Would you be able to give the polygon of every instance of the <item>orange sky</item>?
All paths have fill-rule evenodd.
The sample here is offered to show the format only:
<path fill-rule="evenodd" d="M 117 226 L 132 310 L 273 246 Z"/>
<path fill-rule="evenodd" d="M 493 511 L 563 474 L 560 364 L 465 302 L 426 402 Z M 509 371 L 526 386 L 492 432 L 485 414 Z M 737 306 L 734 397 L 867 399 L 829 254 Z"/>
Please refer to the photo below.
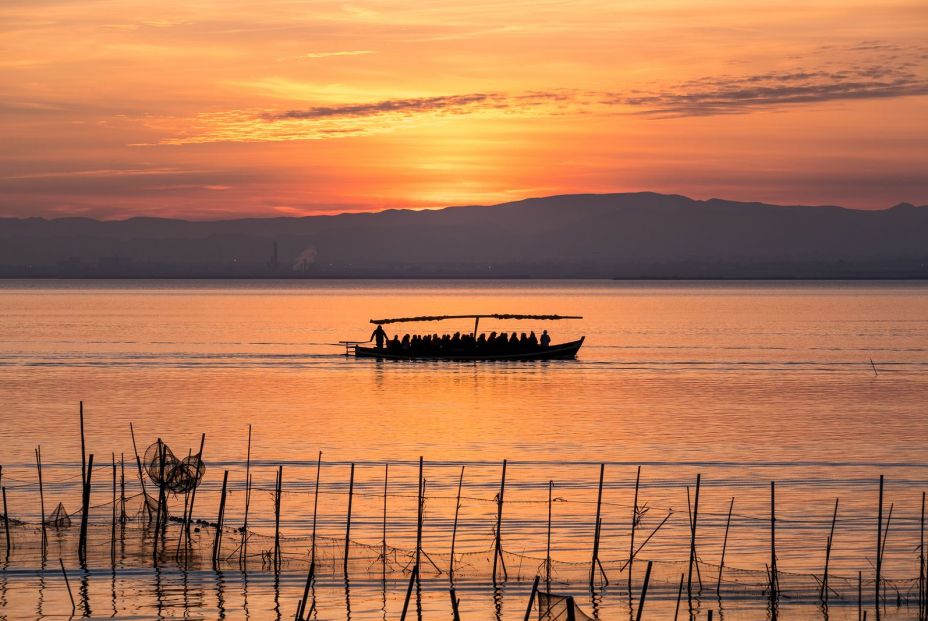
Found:
<path fill-rule="evenodd" d="M 923 0 L 795 1 L 568 0 L 444 1 L 159 0 L 4 0 L 0 5 L 0 216 L 86 215 L 109 218 L 150 215 L 196 218 L 295 214 L 495 202 L 558 193 L 654 190 L 692 196 L 881 208 L 903 201 L 928 204 L 928 5 Z"/>

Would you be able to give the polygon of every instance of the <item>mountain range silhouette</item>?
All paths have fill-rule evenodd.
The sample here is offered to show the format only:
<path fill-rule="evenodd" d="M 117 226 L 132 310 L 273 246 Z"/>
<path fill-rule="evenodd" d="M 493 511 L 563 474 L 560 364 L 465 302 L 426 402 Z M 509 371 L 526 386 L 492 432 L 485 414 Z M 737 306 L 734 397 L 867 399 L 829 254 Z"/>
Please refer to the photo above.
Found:
<path fill-rule="evenodd" d="M 118 221 L 100 221 L 87 218 L 0 218 L 0 277 L 248 277 L 499 278 L 516 277 L 549 278 L 928 278 L 928 207 L 903 203 L 884 210 L 855 210 L 832 206 L 786 206 L 712 199 L 707 201 L 654 193 L 560 195 L 486 206 L 467 206 L 430 210 L 393 210 L 325 216 L 260 218 L 208 221 L 139 217 Z"/>

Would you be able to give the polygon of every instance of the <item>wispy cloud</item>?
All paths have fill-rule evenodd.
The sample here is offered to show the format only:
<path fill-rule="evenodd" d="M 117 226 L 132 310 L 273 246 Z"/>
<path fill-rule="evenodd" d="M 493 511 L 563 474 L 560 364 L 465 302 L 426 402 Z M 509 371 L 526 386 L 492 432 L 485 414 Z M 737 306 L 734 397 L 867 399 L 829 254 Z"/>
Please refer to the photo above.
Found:
<path fill-rule="evenodd" d="M 421 122 L 450 117 L 516 115 L 525 116 L 546 116 L 593 113 L 620 114 L 664 118 L 734 114 L 806 104 L 928 95 L 928 83 L 920 48 L 900 56 L 891 44 L 867 41 L 857 46 L 864 50 L 892 51 L 893 57 L 879 57 L 835 67 L 822 62 L 819 66 L 798 66 L 781 70 L 707 76 L 671 84 L 616 90 L 555 89 L 520 92 L 489 91 L 380 99 L 374 101 L 348 102 L 278 110 L 254 109 L 207 113 L 185 122 L 183 130 L 163 140 L 162 144 L 183 144 L 217 142 L 257 142 L 324 139 L 389 132 Z"/>
<path fill-rule="evenodd" d="M 655 91 L 644 91 L 627 94 L 609 94 L 601 100 L 604 104 L 628 106 L 637 109 L 643 114 L 661 116 L 697 116 L 744 113 L 761 108 L 779 107 L 788 105 L 846 100 L 902 97 L 928 94 L 928 80 L 913 71 L 885 65 L 872 65 L 835 71 L 805 70 L 760 73 L 752 75 L 707 77 L 674 85 Z"/>
<path fill-rule="evenodd" d="M 500 92 L 474 93 L 380 100 L 371 102 L 339 104 L 287 110 L 236 110 L 198 115 L 182 134 L 165 139 L 160 143 L 177 145 L 216 142 L 266 142 L 327 139 L 390 132 L 413 123 L 453 116 L 502 114 L 537 115 L 553 115 L 578 102 L 577 92 L 565 90 L 508 94 Z"/>
<path fill-rule="evenodd" d="M 276 59 L 277 62 L 282 62 L 298 60 L 307 60 L 327 58 L 331 57 L 354 56 L 360 56 L 374 54 L 374 50 L 343 50 L 339 51 L 332 51 L 312 52 L 298 55 L 282 57 Z"/>

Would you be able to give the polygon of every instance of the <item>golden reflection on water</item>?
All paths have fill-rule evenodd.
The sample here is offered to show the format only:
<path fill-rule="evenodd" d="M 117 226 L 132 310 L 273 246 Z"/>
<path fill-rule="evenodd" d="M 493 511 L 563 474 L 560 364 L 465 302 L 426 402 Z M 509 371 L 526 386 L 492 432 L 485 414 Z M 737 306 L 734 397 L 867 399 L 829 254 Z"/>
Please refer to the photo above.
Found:
<path fill-rule="evenodd" d="M 323 528 L 334 536 L 343 528 L 347 461 L 358 461 L 358 487 L 371 493 L 356 501 L 358 539 L 377 542 L 381 464 L 390 460 L 397 494 L 415 488 L 415 459 L 425 456 L 435 500 L 429 505 L 428 545 L 445 547 L 459 462 L 467 464 L 466 490 L 481 501 L 465 505 L 461 545 L 477 549 L 489 542 L 501 459 L 512 459 L 508 537 L 528 553 L 542 553 L 548 479 L 565 500 L 555 513 L 556 557 L 565 560 L 586 559 L 590 543 L 590 509 L 600 462 L 607 462 L 605 530 L 608 555 L 624 553 L 636 465 L 643 464 L 642 496 L 652 509 L 645 522 L 652 528 L 668 510 L 675 514 L 647 551 L 656 559 L 686 558 L 686 487 L 700 471 L 705 482 L 701 504 L 707 561 L 717 557 L 727 502 L 734 496 L 739 517 L 728 554 L 733 567 L 764 568 L 769 480 L 778 480 L 781 520 L 780 569 L 817 571 L 835 496 L 848 516 L 836 536 L 834 567 L 849 574 L 868 567 L 877 475 L 886 473 L 895 507 L 893 537 L 887 541 L 888 572 L 911 577 L 918 502 L 927 484 L 924 404 L 928 395 L 928 288 L 917 284 L 680 284 L 469 282 L 190 283 L 5 283 L 0 291 L 0 378 L 4 479 L 12 486 L 31 482 L 32 448 L 41 443 L 50 481 L 67 479 L 80 452 L 75 403 L 85 401 L 90 452 L 132 455 L 127 423 L 133 422 L 143 448 L 160 436 L 179 452 L 197 445 L 200 431 L 207 434 L 203 511 L 213 511 L 222 469 L 230 468 L 233 490 L 240 491 L 248 423 L 254 424 L 255 474 L 265 488 L 273 482 L 273 465 L 284 462 L 286 483 L 293 492 L 283 525 L 288 533 L 306 532 L 315 452 L 325 454 Z M 345 358 L 337 340 L 368 338 L 371 317 L 494 312 L 583 314 L 584 320 L 523 327 L 553 332 L 555 342 L 584 335 L 588 338 L 577 361 L 550 363 L 391 363 Z M 399 498 L 391 538 L 397 546 L 409 543 L 409 507 Z M 270 511 L 265 496 L 255 510 L 255 528 L 268 530 Z M 483 321 L 481 330 L 510 330 L 511 323 Z M 58 494 L 74 505 L 75 489 L 62 482 Z M 449 323 L 448 331 L 472 329 L 471 321 Z M 229 511 L 240 511 L 241 494 L 233 491 Z M 352 590 L 353 613 L 367 604 Z M 18 506 L 32 506 L 25 486 Z"/>

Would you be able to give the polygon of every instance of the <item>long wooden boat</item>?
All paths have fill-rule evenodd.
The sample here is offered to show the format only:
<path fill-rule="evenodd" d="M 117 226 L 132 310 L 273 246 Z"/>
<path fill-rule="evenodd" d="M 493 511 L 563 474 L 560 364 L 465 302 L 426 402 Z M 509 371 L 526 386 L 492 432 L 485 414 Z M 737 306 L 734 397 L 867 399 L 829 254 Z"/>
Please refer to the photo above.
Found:
<path fill-rule="evenodd" d="M 396 360 L 498 361 L 525 361 L 574 359 L 585 340 L 585 336 L 577 340 L 556 344 L 550 344 L 546 347 L 536 346 L 518 347 L 514 350 L 503 351 L 481 350 L 475 346 L 463 345 L 455 349 L 439 351 L 427 351 L 399 348 L 386 344 L 381 348 L 356 341 L 341 341 L 346 347 L 346 354 L 352 347 L 356 357 Z M 472 335 L 476 339 L 480 319 L 551 321 L 569 319 L 583 319 L 578 316 L 545 315 L 489 314 L 481 315 L 453 315 L 408 317 L 384 319 L 371 319 L 370 323 L 380 326 L 397 323 L 441 321 L 451 319 L 475 319 Z"/>
<path fill-rule="evenodd" d="M 550 345 L 546 348 L 539 347 L 529 351 L 505 353 L 485 353 L 462 350 L 438 353 L 423 352 L 393 351 L 387 348 L 379 349 L 374 347 L 355 345 L 355 357 L 366 357 L 397 360 L 449 360 L 453 361 L 490 360 L 513 361 L 554 360 L 574 359 L 583 343 L 585 336 L 577 340 L 555 345 Z"/>

